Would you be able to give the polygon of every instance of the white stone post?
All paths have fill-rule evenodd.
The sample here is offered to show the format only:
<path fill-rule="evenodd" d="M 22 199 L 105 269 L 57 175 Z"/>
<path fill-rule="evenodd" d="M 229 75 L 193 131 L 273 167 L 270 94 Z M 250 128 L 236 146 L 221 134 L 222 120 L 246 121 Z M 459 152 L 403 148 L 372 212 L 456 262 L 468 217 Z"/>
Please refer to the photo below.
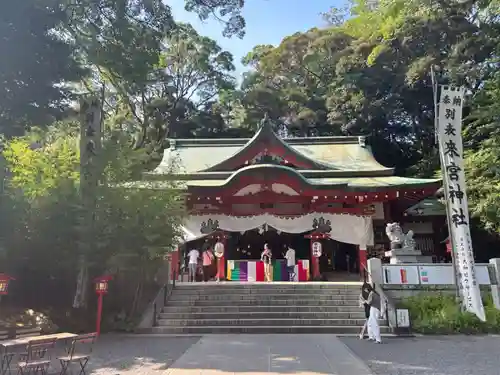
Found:
<path fill-rule="evenodd" d="M 376 258 L 370 258 L 367 262 L 368 266 L 369 278 L 369 280 L 377 285 L 381 286 L 383 283 L 382 265 L 382 261 L 380 259 Z"/>
<path fill-rule="evenodd" d="M 493 266 L 495 273 L 495 279 L 490 286 L 491 288 L 492 297 L 495 307 L 500 310 L 500 284 L 499 286 L 500 280 L 500 258 L 492 258 L 494 259 L 490 259 L 489 263 Z"/>

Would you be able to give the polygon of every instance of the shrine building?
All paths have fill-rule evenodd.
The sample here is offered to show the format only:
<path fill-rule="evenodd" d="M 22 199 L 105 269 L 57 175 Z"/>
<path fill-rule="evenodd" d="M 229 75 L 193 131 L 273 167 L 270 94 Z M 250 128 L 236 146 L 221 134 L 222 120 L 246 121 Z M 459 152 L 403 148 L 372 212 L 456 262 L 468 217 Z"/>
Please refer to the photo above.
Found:
<path fill-rule="evenodd" d="M 395 176 L 394 169 L 385 167 L 377 162 L 363 136 L 292 138 L 279 138 L 268 122 L 264 122 L 252 139 L 171 139 L 161 162 L 155 170 L 144 174 L 146 180 L 159 181 L 172 178 L 172 172 L 186 194 L 186 205 L 188 213 L 183 226 L 186 243 L 181 252 L 189 251 L 192 247 L 201 249 L 204 240 L 224 242 L 222 276 L 228 280 L 251 281 L 262 281 L 260 255 L 266 242 L 273 252 L 273 280 L 285 280 L 283 253 L 290 247 L 296 250 L 297 270 L 295 279 L 300 281 L 320 278 L 320 274 L 336 280 L 335 275 L 359 274 L 366 266 L 368 256 L 379 256 L 389 249 L 389 242 L 385 234 L 385 227 L 388 222 L 399 222 L 405 230 L 414 230 L 417 247 L 426 256 L 432 256 L 442 247 L 444 215 L 441 211 L 427 215 L 422 214 L 426 205 L 437 204 L 430 198 L 441 185 L 440 180 L 411 178 Z"/>

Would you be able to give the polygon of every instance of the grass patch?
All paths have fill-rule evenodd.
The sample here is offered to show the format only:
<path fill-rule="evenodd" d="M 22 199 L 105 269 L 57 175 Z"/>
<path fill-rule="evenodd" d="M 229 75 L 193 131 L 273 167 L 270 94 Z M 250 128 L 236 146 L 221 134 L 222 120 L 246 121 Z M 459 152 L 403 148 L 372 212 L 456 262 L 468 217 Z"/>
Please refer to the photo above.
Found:
<path fill-rule="evenodd" d="M 500 310 L 495 309 L 491 297 L 487 298 L 483 300 L 487 321 L 485 322 L 480 321 L 474 314 L 462 311 L 456 301 L 454 296 L 439 294 L 437 295 L 421 295 L 408 298 L 401 302 L 401 307 L 409 309 L 412 324 L 412 328 L 415 332 L 427 334 L 449 334 L 456 333 L 467 334 L 490 333 L 500 333 Z"/>

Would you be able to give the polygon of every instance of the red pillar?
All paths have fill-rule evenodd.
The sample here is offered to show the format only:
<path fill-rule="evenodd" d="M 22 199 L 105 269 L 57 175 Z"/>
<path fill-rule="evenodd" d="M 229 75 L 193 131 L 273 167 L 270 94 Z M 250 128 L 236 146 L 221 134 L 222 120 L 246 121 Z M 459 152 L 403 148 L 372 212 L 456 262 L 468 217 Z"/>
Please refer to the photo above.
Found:
<path fill-rule="evenodd" d="M 360 275 L 363 276 L 365 268 L 367 272 L 367 253 L 366 246 L 359 246 L 358 256 L 359 262 L 359 267 Z"/>
<path fill-rule="evenodd" d="M 96 325 L 96 330 L 97 336 L 100 336 L 101 324 L 102 313 L 103 303 L 103 293 L 99 293 L 98 298 L 97 310 Z"/>
<path fill-rule="evenodd" d="M 216 240 L 221 242 L 224 246 L 224 254 L 221 258 L 217 258 L 217 276 L 216 276 L 218 280 L 224 280 L 225 278 L 225 255 L 227 239 L 227 237 L 224 232 L 223 234 Z"/>

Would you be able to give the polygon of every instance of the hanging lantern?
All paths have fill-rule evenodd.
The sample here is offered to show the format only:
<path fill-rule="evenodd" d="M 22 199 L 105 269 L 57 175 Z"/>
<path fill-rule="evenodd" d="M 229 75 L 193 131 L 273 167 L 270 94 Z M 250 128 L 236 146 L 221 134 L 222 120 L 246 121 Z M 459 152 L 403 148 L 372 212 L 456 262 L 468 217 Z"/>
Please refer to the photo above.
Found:
<path fill-rule="evenodd" d="M 214 253 L 217 258 L 219 258 L 223 257 L 224 253 L 224 244 L 221 242 L 219 241 L 215 244 L 214 249 Z"/>
<path fill-rule="evenodd" d="M 317 258 L 319 258 L 322 254 L 322 244 L 319 242 L 317 241 L 312 243 L 312 255 Z"/>

